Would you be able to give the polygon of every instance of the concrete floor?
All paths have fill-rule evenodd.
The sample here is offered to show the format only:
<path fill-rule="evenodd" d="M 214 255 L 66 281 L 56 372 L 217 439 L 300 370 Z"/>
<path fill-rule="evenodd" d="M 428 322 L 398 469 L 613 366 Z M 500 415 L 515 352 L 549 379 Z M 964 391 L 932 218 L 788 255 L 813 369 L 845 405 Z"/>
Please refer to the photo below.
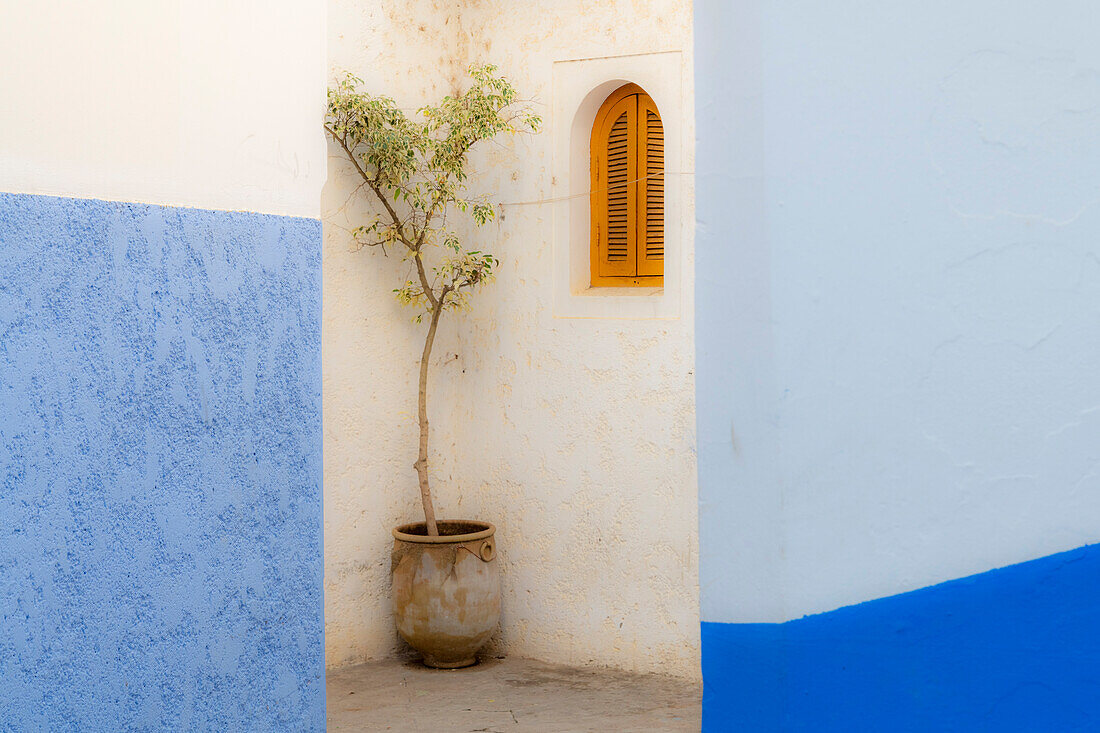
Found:
<path fill-rule="evenodd" d="M 414 733 L 573 733 L 592 731 L 613 731 L 617 733 L 701 730 L 701 685 L 659 675 L 638 675 L 608 670 L 581 670 L 522 659 L 487 659 L 475 667 L 451 671 L 429 670 L 417 662 L 385 661 L 331 671 L 327 674 L 328 731 L 408 731 Z"/>

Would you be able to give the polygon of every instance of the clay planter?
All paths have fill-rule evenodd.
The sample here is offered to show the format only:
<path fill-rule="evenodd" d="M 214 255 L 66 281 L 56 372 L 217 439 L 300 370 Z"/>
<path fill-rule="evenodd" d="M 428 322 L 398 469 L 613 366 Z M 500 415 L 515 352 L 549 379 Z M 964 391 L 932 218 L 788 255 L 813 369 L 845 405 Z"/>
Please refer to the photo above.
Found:
<path fill-rule="evenodd" d="M 395 619 L 400 636 L 411 646 L 422 653 L 425 664 L 431 667 L 451 669 L 473 665 L 477 662 L 476 653 L 486 644 L 498 623 L 501 609 L 499 575 L 494 536 L 495 528 L 491 523 L 463 520 L 444 520 L 437 523 L 440 536 L 428 537 L 424 522 L 399 526 L 393 530 L 394 540 L 391 568 Z"/>

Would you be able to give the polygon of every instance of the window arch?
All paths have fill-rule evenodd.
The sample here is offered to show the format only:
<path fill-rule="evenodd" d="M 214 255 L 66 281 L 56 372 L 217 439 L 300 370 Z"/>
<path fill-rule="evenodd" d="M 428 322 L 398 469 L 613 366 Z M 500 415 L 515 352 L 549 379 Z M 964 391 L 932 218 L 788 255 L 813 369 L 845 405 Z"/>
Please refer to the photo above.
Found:
<path fill-rule="evenodd" d="M 627 84 L 611 94 L 598 111 L 593 126 L 590 150 L 591 166 L 591 283 L 592 287 L 623 286 L 663 286 L 665 240 L 664 131 L 659 111 L 650 96 L 637 84 Z"/>

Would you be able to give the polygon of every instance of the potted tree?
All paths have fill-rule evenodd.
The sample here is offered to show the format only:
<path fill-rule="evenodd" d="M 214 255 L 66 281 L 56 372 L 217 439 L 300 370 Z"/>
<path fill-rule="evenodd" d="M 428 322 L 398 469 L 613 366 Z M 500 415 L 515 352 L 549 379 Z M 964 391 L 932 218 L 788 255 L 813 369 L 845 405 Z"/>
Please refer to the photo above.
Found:
<path fill-rule="evenodd" d="M 363 182 L 359 190 L 376 203 L 377 218 L 351 231 L 357 246 L 398 252 L 409 264 L 412 275 L 394 291 L 400 301 L 416 309 L 416 323 L 428 322 L 419 364 L 418 395 L 419 448 L 415 464 L 425 520 L 395 527 L 391 566 L 395 617 L 399 633 L 432 667 L 455 668 L 475 664 L 477 651 L 486 643 L 500 619 L 500 593 L 493 524 L 471 520 L 436 520 L 429 473 L 429 425 L 427 403 L 429 363 L 440 319 L 445 311 L 464 309 L 471 294 L 491 278 L 499 262 L 492 254 L 466 247 L 448 217 L 456 210 L 469 216 L 478 227 L 494 219 L 492 202 L 466 197 L 469 153 L 475 146 L 498 136 L 539 130 L 540 118 L 518 100 L 515 88 L 490 65 L 470 67 L 468 90 L 421 109 L 414 118 L 406 115 L 391 98 L 360 92 L 361 80 L 350 75 L 329 90 L 324 129 L 350 161 Z"/>

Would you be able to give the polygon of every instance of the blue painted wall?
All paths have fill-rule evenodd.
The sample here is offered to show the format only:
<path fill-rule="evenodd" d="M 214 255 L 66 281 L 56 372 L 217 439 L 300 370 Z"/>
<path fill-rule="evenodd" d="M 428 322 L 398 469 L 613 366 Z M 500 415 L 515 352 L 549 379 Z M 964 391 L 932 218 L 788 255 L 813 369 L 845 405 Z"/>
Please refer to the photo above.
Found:
<path fill-rule="evenodd" d="M 0 193 L 0 681 L 0 730 L 321 730 L 324 726 L 321 476 L 320 315 L 320 224 L 317 220 Z"/>
<path fill-rule="evenodd" d="M 922 733 L 929 731 L 1070 733 L 1100 730 L 1100 546 L 1094 545 L 925 589 L 780 624 L 702 624 L 705 731 L 890 731 Z"/>

